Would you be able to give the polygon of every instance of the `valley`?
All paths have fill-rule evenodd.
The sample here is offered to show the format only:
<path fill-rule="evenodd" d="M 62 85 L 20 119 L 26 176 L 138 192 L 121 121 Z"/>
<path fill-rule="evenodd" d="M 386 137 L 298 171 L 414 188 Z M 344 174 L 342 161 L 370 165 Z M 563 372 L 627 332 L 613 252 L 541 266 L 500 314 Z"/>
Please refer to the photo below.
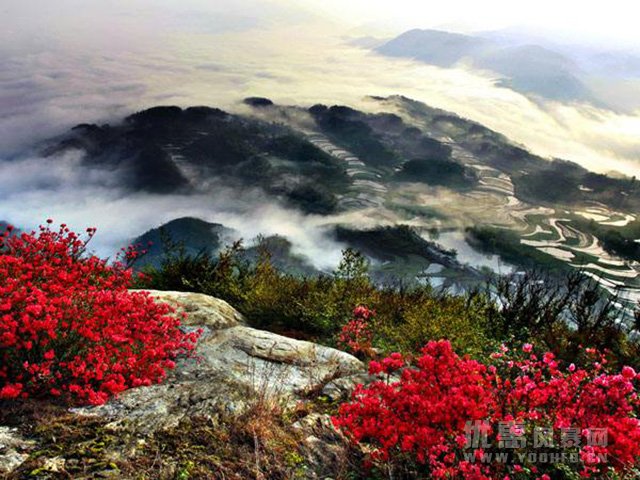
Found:
<path fill-rule="evenodd" d="M 100 126 L 84 124 L 49 142 L 44 151 L 46 161 L 55 162 L 70 151 L 81 151 L 83 168 L 105 171 L 114 176 L 130 191 L 186 199 L 216 191 L 221 184 L 250 199 L 247 211 L 261 203 L 274 204 L 312 221 L 315 240 L 336 249 L 351 247 L 362 251 L 370 259 L 373 278 L 383 283 L 418 282 L 457 291 L 475 287 L 496 274 L 512 274 L 527 269 L 540 269 L 558 276 L 575 269 L 598 281 L 607 292 L 618 295 L 622 306 L 633 306 L 640 298 L 640 222 L 635 214 L 640 206 L 640 193 L 635 178 L 595 174 L 567 160 L 542 158 L 480 124 L 401 96 L 368 97 L 364 111 L 345 106 L 312 106 L 278 105 L 263 97 L 247 99 L 238 114 L 207 107 L 156 107 L 128 116 L 122 124 Z M 169 231 L 192 255 L 204 250 L 211 255 L 244 236 L 225 225 L 209 226 L 214 217 L 194 228 L 195 219 L 170 224 Z M 281 266 L 297 274 L 321 273 L 316 257 L 284 230 L 265 237 L 243 239 L 251 259 L 259 243 L 269 241 Z M 153 237 L 156 244 L 148 262 L 158 262 L 162 255 L 157 231 L 139 238 Z M 213 228 L 215 239 L 202 232 Z"/>

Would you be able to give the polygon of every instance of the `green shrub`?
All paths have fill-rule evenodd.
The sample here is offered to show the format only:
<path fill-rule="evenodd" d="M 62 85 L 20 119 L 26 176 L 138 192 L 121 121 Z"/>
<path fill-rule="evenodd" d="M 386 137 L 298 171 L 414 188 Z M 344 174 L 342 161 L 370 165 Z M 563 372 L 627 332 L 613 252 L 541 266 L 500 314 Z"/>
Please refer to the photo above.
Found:
<path fill-rule="evenodd" d="M 411 354 L 430 340 L 448 339 L 457 351 L 479 358 L 503 342 L 530 342 L 552 351 L 568 362 L 576 361 L 580 345 L 612 351 L 613 361 L 639 367 L 640 345 L 618 319 L 621 314 L 614 306 L 616 299 L 603 296 L 598 287 L 578 275 L 568 274 L 563 278 L 544 278 L 532 273 L 515 277 L 501 277 L 485 291 L 455 295 L 438 293 L 429 286 L 396 287 L 376 285 L 368 275 L 369 264 L 364 256 L 352 249 L 345 250 L 340 264 L 332 274 L 301 276 L 283 272 L 274 266 L 268 247 L 259 247 L 257 260 L 247 261 L 239 242 L 220 252 L 217 258 L 204 254 L 188 256 L 178 248 L 166 256 L 160 267 L 147 269 L 147 288 L 194 291 L 212 295 L 228 301 L 245 315 L 253 326 L 300 338 L 304 338 L 334 346 L 337 333 L 350 318 L 355 305 L 364 305 L 376 311 L 373 345 L 384 353 L 396 351 Z"/>

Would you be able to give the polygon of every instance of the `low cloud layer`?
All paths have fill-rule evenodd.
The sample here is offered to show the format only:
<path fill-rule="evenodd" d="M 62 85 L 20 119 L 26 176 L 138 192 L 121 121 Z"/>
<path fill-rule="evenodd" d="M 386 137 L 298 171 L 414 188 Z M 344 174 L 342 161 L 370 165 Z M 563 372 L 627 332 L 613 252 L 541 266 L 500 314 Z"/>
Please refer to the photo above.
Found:
<path fill-rule="evenodd" d="M 335 242 L 326 235 L 326 219 L 304 215 L 286 208 L 274 201 L 267 201 L 262 190 L 232 190 L 214 181 L 208 185 L 207 190 L 195 195 L 157 195 L 128 192 L 118 187 L 119 172 L 90 169 L 80 165 L 80 151 L 55 158 L 28 158 L 0 163 L 0 184 L 7 186 L 0 197 L 0 219 L 9 221 L 25 229 L 35 228 L 47 218 L 53 218 L 56 223 L 66 223 L 76 231 L 84 231 L 86 227 L 95 226 L 99 228 L 91 247 L 98 255 L 112 257 L 122 247 L 147 230 L 179 217 L 192 216 L 208 221 L 220 223 L 237 231 L 247 246 L 259 234 L 267 235 L 282 234 L 292 241 L 295 253 L 307 255 L 319 269 L 333 269 L 340 259 L 342 245 Z"/>

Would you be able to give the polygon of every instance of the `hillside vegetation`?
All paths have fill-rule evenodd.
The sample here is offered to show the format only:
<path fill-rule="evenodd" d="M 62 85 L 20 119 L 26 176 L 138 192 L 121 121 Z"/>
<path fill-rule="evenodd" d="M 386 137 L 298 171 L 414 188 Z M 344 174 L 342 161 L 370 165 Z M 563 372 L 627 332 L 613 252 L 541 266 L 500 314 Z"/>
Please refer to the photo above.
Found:
<path fill-rule="evenodd" d="M 330 274 L 290 274 L 274 266 L 269 247 L 283 248 L 279 242 L 262 242 L 250 260 L 238 241 L 216 255 L 171 248 L 139 275 L 130 266 L 145 254 L 132 248 L 123 250 L 122 261 L 111 265 L 85 250 L 96 230 L 89 228 L 86 240 L 62 225 L 58 231 L 44 225 L 38 232 L 15 234 L 10 226 L 0 238 L 0 308 L 4 313 L 0 318 L 0 433 L 7 446 L 0 450 L 0 469 L 15 470 L 7 478 L 158 478 L 165 479 L 216 478 L 308 479 L 323 475 L 342 480 L 400 478 L 404 479 L 471 478 L 490 480 L 506 473 L 522 479 L 618 478 L 637 474 L 640 433 L 636 387 L 639 347 L 635 325 L 624 326 L 615 298 L 602 297 L 596 284 L 570 271 L 562 282 L 530 273 L 514 277 L 499 277 L 488 288 L 457 295 L 418 285 L 383 285 L 370 279 L 368 261 L 357 250 L 345 249 L 340 265 Z M 589 445 L 566 447 L 580 459 L 573 463 L 531 461 L 532 446 L 518 445 L 523 461 L 469 463 L 463 433 L 468 422 L 484 422 L 491 440 L 504 452 L 497 423 L 553 428 L 562 422 L 588 426 L 577 434 L 586 441 L 591 428 L 607 427 L 612 442 L 593 451 Z M 382 230 L 358 239 L 367 247 L 394 232 Z M 404 229 L 405 247 L 423 248 L 411 229 Z M 195 228 L 205 225 L 187 220 Z"/>
<path fill-rule="evenodd" d="M 414 352 L 429 339 L 449 339 L 458 352 L 476 355 L 488 354 L 503 342 L 521 341 L 543 345 L 567 361 L 576 362 L 578 345 L 590 345 L 613 353 L 615 361 L 639 367 L 640 344 L 630 335 L 636 326 L 618 321 L 622 313 L 615 305 L 616 299 L 603 296 L 596 282 L 587 279 L 577 272 L 565 270 L 553 277 L 536 272 L 496 278 L 484 287 L 461 294 L 447 293 L 427 285 L 381 284 L 373 281 L 369 273 L 369 262 L 358 250 L 346 249 L 339 267 L 331 274 L 295 275 L 274 267 L 268 247 L 260 248 L 256 262 L 247 262 L 240 242 L 214 256 L 204 253 L 194 256 L 185 255 L 179 251 L 168 253 L 159 267 L 150 266 L 144 269 L 145 281 L 139 285 L 162 290 L 198 291 L 227 300 L 242 312 L 258 327 L 334 345 L 336 335 L 356 305 L 366 305 L 378 312 L 372 328 L 375 333 L 373 346 L 383 352 Z M 359 239 L 362 248 L 367 249 L 368 236 Z"/>

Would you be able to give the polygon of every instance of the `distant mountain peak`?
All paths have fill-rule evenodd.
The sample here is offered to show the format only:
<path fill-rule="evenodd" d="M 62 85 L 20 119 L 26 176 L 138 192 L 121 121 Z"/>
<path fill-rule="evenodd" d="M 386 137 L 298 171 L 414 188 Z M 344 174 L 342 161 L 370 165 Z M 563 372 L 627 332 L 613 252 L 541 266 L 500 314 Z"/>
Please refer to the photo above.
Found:
<path fill-rule="evenodd" d="M 582 78 L 583 73 L 575 61 L 564 54 L 542 45 L 531 43 L 517 43 L 510 44 L 506 41 L 478 36 L 435 30 L 412 29 L 374 49 L 379 53 L 390 56 L 410 58 L 441 67 L 453 67 L 464 60 L 479 69 L 492 71 L 502 76 L 499 84 L 530 96 L 563 101 L 585 101 L 598 103 Z"/>

